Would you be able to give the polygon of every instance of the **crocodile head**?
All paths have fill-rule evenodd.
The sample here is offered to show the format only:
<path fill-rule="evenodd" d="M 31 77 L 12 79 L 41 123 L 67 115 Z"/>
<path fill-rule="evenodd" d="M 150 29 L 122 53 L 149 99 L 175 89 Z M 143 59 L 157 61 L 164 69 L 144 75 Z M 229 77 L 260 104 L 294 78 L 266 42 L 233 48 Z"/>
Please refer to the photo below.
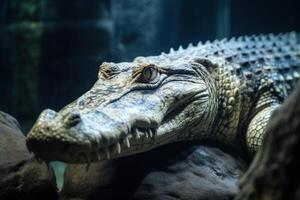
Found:
<path fill-rule="evenodd" d="M 72 163 L 80 163 L 91 162 L 130 155 L 146 151 L 165 144 L 177 141 L 187 140 L 207 135 L 212 125 L 216 109 L 216 100 L 214 88 L 209 73 L 202 65 L 191 62 L 156 64 L 150 61 L 146 62 L 137 61 L 129 63 L 103 63 L 100 67 L 97 81 L 92 88 L 76 100 L 57 112 L 49 109 L 44 110 L 27 136 L 27 145 L 30 151 L 34 152 L 36 156 L 47 161 L 56 160 Z"/>

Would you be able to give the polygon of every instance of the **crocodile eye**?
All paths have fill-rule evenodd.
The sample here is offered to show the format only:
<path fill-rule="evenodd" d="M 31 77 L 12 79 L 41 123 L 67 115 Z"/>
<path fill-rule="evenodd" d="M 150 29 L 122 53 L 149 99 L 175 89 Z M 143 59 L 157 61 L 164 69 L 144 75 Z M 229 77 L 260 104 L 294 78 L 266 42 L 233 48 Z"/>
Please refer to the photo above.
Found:
<path fill-rule="evenodd" d="M 146 67 L 142 70 L 141 75 L 141 77 L 140 77 L 143 82 L 153 82 L 151 81 L 155 80 L 159 73 L 156 67 L 154 66 L 149 66 L 147 67 Z"/>

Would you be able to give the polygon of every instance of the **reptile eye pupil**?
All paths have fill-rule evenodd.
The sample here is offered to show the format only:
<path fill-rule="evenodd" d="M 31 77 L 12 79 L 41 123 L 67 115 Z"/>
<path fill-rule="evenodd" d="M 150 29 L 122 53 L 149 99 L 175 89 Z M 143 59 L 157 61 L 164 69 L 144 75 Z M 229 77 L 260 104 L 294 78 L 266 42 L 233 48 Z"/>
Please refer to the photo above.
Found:
<path fill-rule="evenodd" d="M 146 71 L 145 69 L 145 76 L 147 79 L 151 79 L 152 73 L 152 71 L 149 67 Z"/>
<path fill-rule="evenodd" d="M 153 67 L 148 67 L 144 69 L 142 73 L 143 80 L 146 82 L 152 81 L 156 78 L 157 74 L 156 69 Z"/>

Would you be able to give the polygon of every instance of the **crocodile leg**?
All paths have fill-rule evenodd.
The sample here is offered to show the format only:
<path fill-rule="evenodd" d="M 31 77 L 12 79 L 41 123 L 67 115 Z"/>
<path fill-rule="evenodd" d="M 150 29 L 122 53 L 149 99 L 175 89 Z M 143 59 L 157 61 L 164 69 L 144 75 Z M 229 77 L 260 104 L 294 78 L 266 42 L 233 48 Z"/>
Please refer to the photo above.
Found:
<path fill-rule="evenodd" d="M 247 146 L 250 152 L 253 153 L 257 152 L 262 143 L 263 138 L 265 131 L 266 126 L 269 120 L 272 113 L 279 105 L 280 104 L 274 104 L 272 105 L 267 107 L 258 112 L 252 119 L 249 124 L 247 131 Z"/>

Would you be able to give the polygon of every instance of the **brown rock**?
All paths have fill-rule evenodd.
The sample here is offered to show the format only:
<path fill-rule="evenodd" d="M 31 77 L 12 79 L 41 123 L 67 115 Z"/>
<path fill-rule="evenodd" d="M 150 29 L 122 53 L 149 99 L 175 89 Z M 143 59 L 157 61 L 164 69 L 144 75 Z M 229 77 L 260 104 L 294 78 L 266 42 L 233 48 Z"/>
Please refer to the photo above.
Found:
<path fill-rule="evenodd" d="M 298 87 L 290 96 L 279 109 L 274 112 L 266 130 L 266 136 L 264 139 L 262 148 L 260 149 L 246 174 L 241 181 L 240 191 L 235 200 L 300 200 L 300 183 L 299 179 L 300 175 L 300 164 L 299 160 L 300 144 L 300 84 Z"/>
<path fill-rule="evenodd" d="M 28 151 L 25 142 L 25 137 L 20 130 L 18 123 L 15 119 L 7 114 L 0 112 L 0 199 L 7 200 L 16 199 L 20 200 L 24 199 L 28 200 L 41 199 L 49 199 L 53 200 L 58 199 L 55 184 L 53 181 L 53 176 L 47 168 L 45 164 L 39 164 Z"/>
<path fill-rule="evenodd" d="M 246 169 L 246 164 L 242 161 L 217 148 L 207 147 L 197 144 L 172 144 L 155 150 L 129 157 L 97 163 L 91 165 L 88 172 L 85 165 L 69 165 L 66 171 L 65 178 L 65 184 L 61 194 L 62 199 L 73 200 L 94 200 L 103 199 L 108 200 L 112 199 L 157 200 L 185 199 L 194 200 L 224 200 L 233 198 L 237 191 L 238 181 L 240 177 Z"/>

